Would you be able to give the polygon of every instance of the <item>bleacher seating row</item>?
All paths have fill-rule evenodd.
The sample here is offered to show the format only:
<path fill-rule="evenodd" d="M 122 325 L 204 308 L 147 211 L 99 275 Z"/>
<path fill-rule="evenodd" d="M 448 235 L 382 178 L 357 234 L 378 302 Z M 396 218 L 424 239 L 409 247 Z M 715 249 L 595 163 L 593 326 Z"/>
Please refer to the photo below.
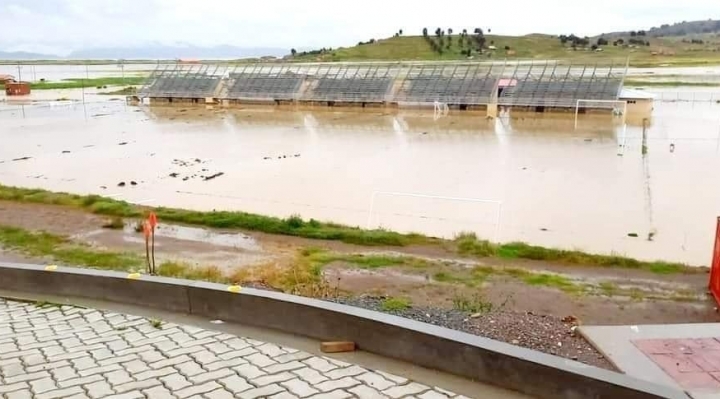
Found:
<path fill-rule="evenodd" d="M 178 76 L 172 77 L 157 77 L 148 89 L 148 93 L 153 94 L 163 94 L 168 97 L 186 97 L 190 96 L 203 97 L 208 97 L 213 96 L 215 91 L 221 81 L 220 77 L 197 76 L 188 77 Z"/>
<path fill-rule="evenodd" d="M 574 80 L 556 81 L 505 79 L 479 74 L 454 78 L 439 74 L 426 74 L 406 77 L 394 97 L 388 101 L 420 103 L 473 104 L 485 104 L 491 102 L 497 88 L 498 104 L 505 105 L 574 107 L 578 100 L 616 100 L 622 81 L 618 78 L 581 77 Z M 201 75 L 187 76 L 161 76 L 154 78 L 142 93 L 150 97 L 207 97 L 215 95 L 219 85 L 224 80 L 227 88 L 218 95 L 229 99 L 260 98 L 284 100 L 367 102 L 385 102 L 395 80 L 389 76 L 321 77 L 317 78 L 293 73 L 271 74 L 248 74 L 231 74 L 227 77 Z M 308 82 L 307 88 L 301 90 L 304 82 Z"/>

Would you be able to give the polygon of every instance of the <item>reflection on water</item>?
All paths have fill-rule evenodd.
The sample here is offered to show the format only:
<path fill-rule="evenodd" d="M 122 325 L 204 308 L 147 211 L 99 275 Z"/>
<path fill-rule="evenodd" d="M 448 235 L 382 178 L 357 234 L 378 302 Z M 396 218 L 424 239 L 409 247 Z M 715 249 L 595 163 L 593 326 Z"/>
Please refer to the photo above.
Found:
<path fill-rule="evenodd" d="M 474 231 L 484 237 L 493 237 L 497 230 L 499 241 L 525 241 L 542 245 L 705 264 L 709 262 L 715 218 L 720 210 L 720 104 L 657 103 L 648 131 L 646 158 L 642 156 L 642 124 L 629 124 L 625 129 L 619 119 L 604 115 L 581 115 L 576 131 L 573 115 L 512 113 L 493 120 L 474 113 L 451 114 L 435 121 L 431 111 L 295 109 L 249 107 L 231 110 L 204 108 L 138 108 L 107 99 L 65 109 L 26 105 L 22 116 L 16 106 L 0 111 L 0 142 L 13 144 L 0 146 L 0 183 L 103 195 L 149 205 L 164 205 L 205 210 L 233 209 L 285 217 L 292 214 L 356 225 L 389 228 L 449 237 L 461 231 Z M 375 192 L 414 193 L 425 197 L 378 195 L 370 215 L 371 200 Z M 222 172 L 222 176 L 207 181 L 206 177 Z M 465 200 L 438 199 L 448 196 Z"/>

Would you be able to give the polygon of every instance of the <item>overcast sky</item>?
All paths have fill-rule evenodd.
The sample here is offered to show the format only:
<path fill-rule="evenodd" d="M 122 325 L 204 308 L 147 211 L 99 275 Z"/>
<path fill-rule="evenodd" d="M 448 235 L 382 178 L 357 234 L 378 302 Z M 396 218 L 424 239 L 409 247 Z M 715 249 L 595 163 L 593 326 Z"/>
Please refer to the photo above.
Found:
<path fill-rule="evenodd" d="M 61 55 L 77 49 L 92 47 L 136 45 L 151 42 L 207 45 L 228 44 L 249 47 L 296 48 L 352 45 L 361 40 L 390 36 L 400 28 L 407 34 L 419 34 L 423 27 L 450 27 L 457 31 L 476 27 L 491 28 L 493 33 L 514 35 L 538 32 L 545 33 L 571 33 L 590 36 L 610 31 L 648 28 L 665 23 L 713 18 L 720 19 L 720 0 L 501 0 L 497 1 L 481 0 L 432 1 L 427 0 L 107 0 L 0 0 L 0 50 L 20 50 L 55 53 Z"/>

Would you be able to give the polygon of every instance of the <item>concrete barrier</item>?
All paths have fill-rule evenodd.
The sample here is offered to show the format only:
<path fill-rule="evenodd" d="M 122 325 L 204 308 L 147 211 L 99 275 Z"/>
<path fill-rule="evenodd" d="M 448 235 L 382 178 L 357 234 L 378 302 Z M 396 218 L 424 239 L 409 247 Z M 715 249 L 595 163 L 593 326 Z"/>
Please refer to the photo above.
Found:
<path fill-rule="evenodd" d="M 238 293 L 232 292 L 225 285 L 148 276 L 130 278 L 124 273 L 62 267 L 48 272 L 43 266 L 0 263 L 0 288 L 31 294 L 90 298 L 184 313 L 271 329 L 321 340 L 346 340 L 356 342 L 359 349 L 524 393 L 541 398 L 638 398 L 689 398 L 684 392 L 568 360 L 477 336 L 381 313 L 323 301 L 260 290 L 244 289 Z"/>

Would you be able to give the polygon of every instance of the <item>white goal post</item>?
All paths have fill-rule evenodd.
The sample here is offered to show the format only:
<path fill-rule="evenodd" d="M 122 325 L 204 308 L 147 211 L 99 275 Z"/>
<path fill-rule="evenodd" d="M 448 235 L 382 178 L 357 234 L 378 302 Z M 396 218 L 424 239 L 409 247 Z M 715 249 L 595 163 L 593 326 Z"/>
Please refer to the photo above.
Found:
<path fill-rule="evenodd" d="M 593 103 L 594 104 L 602 105 L 603 106 L 598 106 L 595 108 L 610 108 L 606 105 L 608 104 L 612 105 L 613 115 L 621 116 L 623 124 L 625 123 L 627 111 L 627 101 L 623 100 L 598 100 L 584 99 L 580 99 L 576 101 L 575 114 L 575 130 L 578 126 L 578 118 L 580 109 L 582 104 L 589 104 L 591 107 Z"/>
<path fill-rule="evenodd" d="M 401 192 L 375 191 L 372 195 L 368 218 L 367 226 L 368 230 L 372 228 L 373 215 L 375 206 L 376 198 L 379 196 L 388 196 L 405 197 L 431 199 L 436 199 L 450 201 L 469 202 L 493 204 L 497 207 L 493 241 L 494 242 L 498 242 L 500 230 L 502 214 L 502 209 L 503 205 L 502 201 L 483 199 L 458 197 L 442 196 Z"/>
<path fill-rule="evenodd" d="M 449 107 L 446 103 L 442 103 L 438 101 L 434 101 L 434 112 L 433 116 L 435 121 L 442 117 L 447 116 L 449 112 Z"/>

